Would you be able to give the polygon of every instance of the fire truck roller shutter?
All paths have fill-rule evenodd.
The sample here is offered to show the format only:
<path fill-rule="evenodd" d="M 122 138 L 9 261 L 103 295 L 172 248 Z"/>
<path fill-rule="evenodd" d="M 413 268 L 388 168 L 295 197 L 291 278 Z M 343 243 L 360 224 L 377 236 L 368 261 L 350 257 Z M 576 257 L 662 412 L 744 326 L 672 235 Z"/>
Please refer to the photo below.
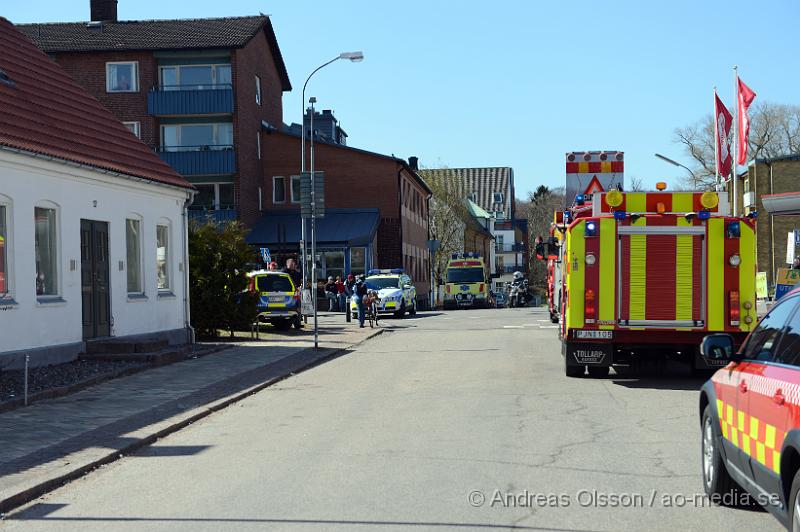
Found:
<path fill-rule="evenodd" d="M 756 260 L 755 256 L 756 250 L 754 228 L 748 222 L 742 221 L 740 224 L 741 233 L 739 239 L 739 254 L 741 262 L 738 267 L 739 271 L 740 313 L 740 330 L 748 332 L 754 328 L 757 322 L 755 292 Z M 753 318 L 750 324 L 746 323 L 744 318 L 749 315 Z M 745 308 L 745 304 L 750 302 L 750 309 Z M 728 257 L 726 257 L 726 266 L 728 263 Z"/>
<path fill-rule="evenodd" d="M 707 294 L 708 330 L 718 332 L 725 330 L 726 308 L 727 308 L 725 288 L 725 222 L 723 218 L 712 217 L 707 222 L 707 236 L 708 246 L 707 262 L 708 266 L 707 277 Z"/>
<path fill-rule="evenodd" d="M 629 241 L 629 281 L 628 285 L 629 295 L 629 321 L 643 321 L 646 317 L 646 294 L 647 256 L 646 235 L 631 235 Z M 646 211 L 646 193 L 641 193 L 628 194 L 627 203 L 631 213 L 642 213 Z M 636 226 L 646 226 L 646 217 L 642 216 L 631 225 Z"/>
<path fill-rule="evenodd" d="M 695 243 L 698 239 L 692 235 L 676 235 L 676 252 L 675 319 L 681 321 L 688 321 L 696 319 L 703 319 L 699 315 L 699 303 L 693 296 L 695 285 L 695 281 L 699 282 L 699 276 L 693 276 L 693 259 L 695 258 Z M 675 212 L 681 212 L 685 213 L 692 212 L 693 202 L 693 193 L 675 193 L 672 199 L 672 207 Z M 676 224 L 680 227 L 692 226 L 694 222 L 678 216 Z M 700 261 L 700 253 L 696 257 Z"/>
<path fill-rule="evenodd" d="M 568 233 L 568 247 L 569 275 L 568 279 L 569 301 L 567 307 L 566 323 L 567 329 L 584 327 L 584 304 L 585 282 L 584 278 L 586 266 L 584 261 L 585 253 L 585 220 L 576 223 Z"/>

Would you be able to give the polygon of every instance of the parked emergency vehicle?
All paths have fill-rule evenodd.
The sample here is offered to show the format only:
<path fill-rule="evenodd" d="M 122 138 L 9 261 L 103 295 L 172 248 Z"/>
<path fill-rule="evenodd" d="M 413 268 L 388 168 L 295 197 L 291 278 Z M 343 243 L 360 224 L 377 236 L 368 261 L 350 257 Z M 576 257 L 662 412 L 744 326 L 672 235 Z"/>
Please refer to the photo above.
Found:
<path fill-rule="evenodd" d="M 578 195 L 573 206 L 565 211 L 553 226 L 557 258 L 551 260 L 553 270 L 549 277 L 552 308 L 557 308 L 566 376 L 581 376 L 587 367 L 591 375 L 606 375 L 609 366 L 631 366 L 643 358 L 663 354 L 685 360 L 698 370 L 713 364 L 700 356 L 699 347 L 702 337 L 711 332 L 728 332 L 739 346 L 756 322 L 755 295 L 755 217 L 737 218 L 727 216 L 727 194 L 714 192 L 665 192 L 666 184 L 659 184 L 659 192 L 622 192 L 615 189 L 586 196 Z"/>
<path fill-rule="evenodd" d="M 712 334 L 703 339 L 702 349 L 705 356 L 727 364 L 702 387 L 699 404 L 702 448 L 702 471 L 705 492 L 725 505 L 736 506 L 744 502 L 740 496 L 730 497 L 744 492 L 734 488 L 743 488 L 753 499 L 775 515 L 782 524 L 791 530 L 800 530 L 800 289 L 795 289 L 777 303 L 752 332 L 740 350 L 736 352 L 733 338 L 727 334 Z"/>
<path fill-rule="evenodd" d="M 488 308 L 490 299 L 484 259 L 477 252 L 468 252 L 466 253 L 453 253 L 448 263 L 446 271 L 446 281 L 444 289 L 444 309 L 471 308 Z"/>

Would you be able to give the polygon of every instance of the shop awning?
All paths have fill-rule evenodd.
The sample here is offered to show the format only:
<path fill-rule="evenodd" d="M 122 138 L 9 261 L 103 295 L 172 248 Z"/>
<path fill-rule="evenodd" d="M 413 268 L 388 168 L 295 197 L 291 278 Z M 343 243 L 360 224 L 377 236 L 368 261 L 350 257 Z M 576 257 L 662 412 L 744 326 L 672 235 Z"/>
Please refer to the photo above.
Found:
<path fill-rule="evenodd" d="M 762 201 L 765 208 L 769 213 L 776 215 L 800 215 L 800 191 L 778 194 L 766 195 L 762 197 Z"/>
<path fill-rule="evenodd" d="M 365 246 L 372 243 L 377 231 L 380 219 L 380 213 L 378 209 L 352 209 L 330 208 L 326 210 L 325 217 L 316 221 L 317 246 L 339 245 L 351 247 L 356 246 Z M 301 234 L 300 215 L 299 210 L 274 212 L 263 215 L 256 223 L 246 239 L 247 243 L 252 245 L 271 246 L 291 244 L 299 244 Z M 310 233 L 306 236 L 310 243 L 311 238 Z M 310 220 L 306 227 L 310 231 Z"/>

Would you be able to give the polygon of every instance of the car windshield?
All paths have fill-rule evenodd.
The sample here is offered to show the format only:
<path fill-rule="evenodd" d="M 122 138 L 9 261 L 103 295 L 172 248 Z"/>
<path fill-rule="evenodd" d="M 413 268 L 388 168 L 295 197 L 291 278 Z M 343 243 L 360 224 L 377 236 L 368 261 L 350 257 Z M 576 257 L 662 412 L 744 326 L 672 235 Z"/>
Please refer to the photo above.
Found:
<path fill-rule="evenodd" d="M 399 277 L 373 277 L 371 278 L 367 278 L 366 281 L 367 287 L 371 289 L 378 290 L 386 288 L 399 288 Z"/>
<path fill-rule="evenodd" d="M 257 277 L 256 282 L 258 292 L 294 292 L 294 288 L 288 275 L 263 275 Z"/>
<path fill-rule="evenodd" d="M 447 268 L 447 283 L 467 283 L 484 282 L 483 268 Z"/>

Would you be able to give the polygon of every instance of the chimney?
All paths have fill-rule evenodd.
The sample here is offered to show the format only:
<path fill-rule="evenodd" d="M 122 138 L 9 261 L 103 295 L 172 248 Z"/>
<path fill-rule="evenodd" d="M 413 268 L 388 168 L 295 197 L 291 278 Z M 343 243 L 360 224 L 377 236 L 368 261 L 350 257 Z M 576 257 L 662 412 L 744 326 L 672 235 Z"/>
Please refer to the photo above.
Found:
<path fill-rule="evenodd" d="M 414 172 L 418 171 L 418 157 L 414 156 L 410 156 L 412 157 L 409 157 L 409 166 Z"/>
<path fill-rule="evenodd" d="M 90 0 L 90 11 L 91 21 L 100 22 L 117 22 L 117 0 Z"/>

